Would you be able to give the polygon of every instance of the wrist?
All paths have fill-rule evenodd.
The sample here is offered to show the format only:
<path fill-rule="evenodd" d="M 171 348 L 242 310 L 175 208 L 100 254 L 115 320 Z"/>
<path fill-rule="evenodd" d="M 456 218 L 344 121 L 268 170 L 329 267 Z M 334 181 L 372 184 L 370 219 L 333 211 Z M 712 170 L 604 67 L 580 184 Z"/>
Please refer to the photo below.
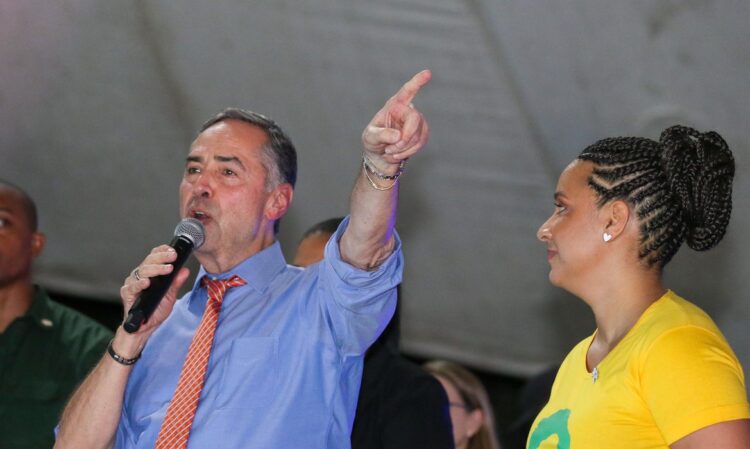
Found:
<path fill-rule="evenodd" d="M 107 354 L 116 362 L 122 365 L 127 366 L 132 365 L 139 360 L 141 355 L 140 353 L 136 356 L 131 358 L 125 357 L 119 354 L 115 351 L 113 347 L 113 343 L 114 339 L 109 342 L 107 349 Z"/>
<path fill-rule="evenodd" d="M 369 168 L 370 172 L 382 179 L 396 179 L 404 171 L 406 160 L 392 162 L 383 157 L 383 155 L 369 152 L 366 149 L 363 153 L 363 160 L 367 168 Z"/>
<path fill-rule="evenodd" d="M 121 326 L 117 328 L 114 338 L 111 341 L 110 345 L 113 351 L 119 356 L 125 359 L 135 359 L 139 358 L 146 342 L 146 338 L 127 333 Z"/>
<path fill-rule="evenodd" d="M 362 167 L 364 175 L 371 187 L 376 190 L 383 191 L 389 190 L 396 186 L 398 179 L 403 172 L 406 160 L 402 160 L 397 163 L 389 163 L 381 161 L 388 165 L 389 170 L 384 172 L 380 170 L 373 160 L 368 156 L 367 152 L 363 152 Z"/>

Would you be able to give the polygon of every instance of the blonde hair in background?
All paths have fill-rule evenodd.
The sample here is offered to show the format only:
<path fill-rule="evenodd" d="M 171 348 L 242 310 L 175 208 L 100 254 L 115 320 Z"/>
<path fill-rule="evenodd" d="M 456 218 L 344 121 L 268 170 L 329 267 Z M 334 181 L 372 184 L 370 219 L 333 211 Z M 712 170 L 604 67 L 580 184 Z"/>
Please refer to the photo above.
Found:
<path fill-rule="evenodd" d="M 469 411 L 481 410 L 484 418 L 481 428 L 469 439 L 467 449 L 500 449 L 496 431 L 494 414 L 486 390 L 480 380 L 469 371 L 456 363 L 440 360 L 424 363 L 425 370 L 448 381 L 456 388 L 465 404 L 469 407 Z"/>

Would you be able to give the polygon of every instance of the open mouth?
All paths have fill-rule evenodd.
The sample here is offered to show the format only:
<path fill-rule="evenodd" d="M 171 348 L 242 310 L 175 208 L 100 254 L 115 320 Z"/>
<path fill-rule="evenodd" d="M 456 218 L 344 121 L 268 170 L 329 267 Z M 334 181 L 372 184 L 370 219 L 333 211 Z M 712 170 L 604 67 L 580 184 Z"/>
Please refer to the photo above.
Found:
<path fill-rule="evenodd" d="M 199 210 L 191 210 L 189 214 L 190 217 L 198 220 L 202 222 L 204 222 L 210 219 L 211 218 L 208 214 L 203 211 Z"/>

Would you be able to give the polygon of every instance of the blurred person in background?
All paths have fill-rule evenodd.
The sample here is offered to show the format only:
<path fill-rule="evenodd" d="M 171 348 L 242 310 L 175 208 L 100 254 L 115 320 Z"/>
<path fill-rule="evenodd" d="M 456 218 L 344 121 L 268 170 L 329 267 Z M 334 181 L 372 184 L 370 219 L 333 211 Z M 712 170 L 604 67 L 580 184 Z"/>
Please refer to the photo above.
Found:
<path fill-rule="evenodd" d="M 11 183 L 0 180 L 0 449 L 49 449 L 54 443 L 54 427 L 65 403 L 74 389 L 101 357 L 112 335 L 104 326 L 73 310 L 50 299 L 46 292 L 32 282 L 32 263 L 43 252 L 46 237 L 38 229 L 36 205 L 26 192 Z"/>
<path fill-rule="evenodd" d="M 397 306 L 395 314 L 380 336 L 367 351 L 364 362 L 363 373 L 351 439 L 352 449 L 452 449 L 453 444 L 447 396 L 438 381 L 424 370 L 401 355 L 398 348 L 399 332 L 399 315 Z M 294 264 L 303 268 L 323 260 L 325 246 L 344 218 L 332 218 L 314 225 L 304 233 L 294 257 Z"/>
<path fill-rule="evenodd" d="M 439 380 L 448 396 L 455 449 L 499 449 L 494 414 L 485 388 L 479 379 L 469 371 L 458 364 L 446 361 L 437 360 L 424 363 L 424 368 Z"/>

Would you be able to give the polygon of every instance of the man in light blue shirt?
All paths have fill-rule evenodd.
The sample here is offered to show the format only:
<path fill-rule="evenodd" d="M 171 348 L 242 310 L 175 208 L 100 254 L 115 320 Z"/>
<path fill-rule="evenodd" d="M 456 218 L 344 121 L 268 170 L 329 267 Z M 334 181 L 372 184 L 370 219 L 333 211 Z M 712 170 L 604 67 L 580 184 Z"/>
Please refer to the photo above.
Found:
<path fill-rule="evenodd" d="M 350 215 L 327 244 L 325 261 L 305 271 L 286 265 L 275 236 L 279 221 L 291 203 L 296 175 L 296 155 L 290 141 L 274 123 L 259 114 L 229 109 L 207 123 L 191 146 L 180 190 L 181 215 L 201 220 L 205 228 L 206 242 L 194 253 L 202 265 L 192 292 L 176 303 L 176 292 L 188 277 L 187 269 L 181 269 L 153 316 L 133 335 L 119 327 L 107 353 L 69 402 L 61 420 L 56 448 L 153 448 L 176 387 L 187 352 L 207 304 L 207 293 L 198 280 L 204 277 L 223 279 L 239 275 L 247 284 L 228 290 L 223 300 L 202 390 L 187 442 L 187 448 L 348 448 L 364 353 L 389 320 L 395 306 L 395 286 L 400 282 L 402 267 L 400 244 L 393 228 L 396 213 L 398 181 L 405 159 L 417 153 L 428 140 L 428 124 L 411 103 L 418 90 L 430 80 L 430 71 L 422 71 L 405 84 L 374 117 L 363 133 L 363 163 L 352 194 Z M 155 248 L 126 279 L 120 291 L 126 312 L 150 282 L 149 278 L 171 272 L 176 253 L 165 245 Z"/>

